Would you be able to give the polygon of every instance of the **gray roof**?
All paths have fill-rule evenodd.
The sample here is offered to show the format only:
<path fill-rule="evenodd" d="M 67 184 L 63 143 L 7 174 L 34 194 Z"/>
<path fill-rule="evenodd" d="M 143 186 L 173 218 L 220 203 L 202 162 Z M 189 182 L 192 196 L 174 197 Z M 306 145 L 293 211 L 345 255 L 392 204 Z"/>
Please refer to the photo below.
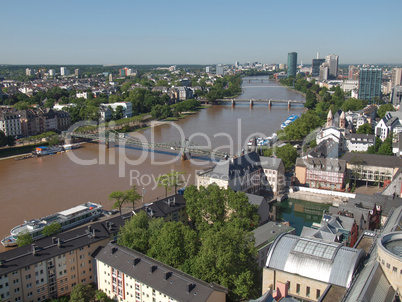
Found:
<path fill-rule="evenodd" d="M 178 194 L 175 195 L 169 196 L 160 200 L 155 201 L 151 203 L 147 204 L 140 208 L 135 210 L 136 214 L 140 211 L 145 211 L 150 217 L 157 218 L 164 218 L 169 214 L 182 208 L 186 208 L 186 202 L 184 196 Z"/>
<path fill-rule="evenodd" d="M 315 158 L 326 158 L 331 151 L 335 149 L 339 149 L 339 144 L 336 142 L 331 138 L 330 138 L 320 142 L 317 146 L 307 153 L 312 157 Z"/>
<path fill-rule="evenodd" d="M 332 172 L 344 173 L 346 170 L 346 162 L 347 161 L 334 158 L 297 158 L 296 162 L 296 166 L 306 167 L 309 169 L 314 170 L 318 170 Z"/>
<path fill-rule="evenodd" d="M 106 247 L 102 248 L 98 253 L 94 255 L 95 259 L 104 263 L 145 284 L 179 301 L 206 301 L 214 291 L 218 291 L 228 293 L 227 289 L 219 285 L 212 283 L 207 283 L 190 275 L 184 273 L 174 268 L 160 262 L 141 253 L 131 249 L 111 243 L 109 243 Z M 189 291 L 189 285 L 191 285 L 191 290 Z"/>
<path fill-rule="evenodd" d="M 387 167 L 402 167 L 402 159 L 398 157 L 394 156 L 382 155 L 362 153 L 356 153 L 346 152 L 342 157 L 342 159 L 346 161 L 349 164 L 353 164 L 354 159 L 355 160 L 361 160 L 364 165 L 372 166 Z"/>
<path fill-rule="evenodd" d="M 252 194 L 246 193 L 246 195 L 250 204 L 254 205 L 258 208 L 257 210 L 258 214 L 260 217 L 260 225 L 264 224 L 269 221 L 270 217 L 270 212 L 269 214 L 270 207 L 265 197 Z"/>
<path fill-rule="evenodd" d="M 354 142 L 358 142 L 363 144 L 374 143 L 375 137 L 375 135 L 373 134 L 363 134 L 351 133 L 350 136 L 350 140 Z M 359 139 L 361 140 L 358 140 Z"/>
<path fill-rule="evenodd" d="M 261 168 L 259 155 L 255 152 L 250 152 L 242 156 L 234 158 L 230 158 L 229 160 L 222 160 L 216 165 L 214 169 L 210 172 L 205 173 L 205 176 L 208 176 L 212 178 L 226 179 L 227 180 L 239 177 L 257 170 Z"/>
<path fill-rule="evenodd" d="M 293 227 L 278 223 L 271 221 L 253 230 L 255 241 L 255 246 L 258 248 L 266 245 L 274 241 L 280 234 L 285 233 L 292 233 L 295 229 Z"/>
<path fill-rule="evenodd" d="M 88 245 L 110 238 L 111 234 L 118 232 L 120 226 L 124 225 L 124 219 L 120 216 L 107 220 L 91 224 L 92 232 L 95 232 L 95 237 L 90 235 L 88 231 L 88 226 L 77 228 L 73 230 L 60 233 L 55 235 L 60 241 L 60 247 L 50 237 L 44 238 L 35 242 L 35 255 L 33 255 L 33 249 L 31 245 L 20 247 L 1 253 L 0 258 L 2 261 L 2 266 L 0 266 L 0 276 L 14 271 L 30 265 L 33 265 L 41 261 L 45 261 L 54 257 L 77 249 L 84 246 Z"/>
<path fill-rule="evenodd" d="M 337 243 L 330 243 L 315 239 L 302 238 L 298 236 L 287 234 L 283 234 L 277 238 L 270 248 L 267 259 L 267 267 L 302 276 L 327 283 L 345 287 L 349 287 L 354 272 L 364 255 L 365 251 L 343 246 Z"/>
<path fill-rule="evenodd" d="M 282 159 L 274 157 L 268 157 L 260 156 L 261 166 L 264 169 L 279 170 L 279 168 L 282 162 Z"/>

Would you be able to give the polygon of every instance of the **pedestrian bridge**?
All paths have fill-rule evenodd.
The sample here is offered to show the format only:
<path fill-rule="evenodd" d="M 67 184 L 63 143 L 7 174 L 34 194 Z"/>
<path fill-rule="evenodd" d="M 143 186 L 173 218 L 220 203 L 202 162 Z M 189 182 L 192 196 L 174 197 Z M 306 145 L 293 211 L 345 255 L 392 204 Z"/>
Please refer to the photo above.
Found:
<path fill-rule="evenodd" d="M 230 154 L 209 149 L 198 145 L 186 139 L 180 142 L 161 143 L 151 142 L 145 142 L 133 137 L 128 136 L 124 133 L 119 133 L 114 130 L 102 130 L 99 127 L 97 131 L 85 132 L 63 132 L 63 135 L 66 141 L 71 141 L 71 139 L 78 138 L 95 141 L 101 143 L 105 143 L 108 148 L 111 144 L 123 146 L 130 146 L 139 147 L 145 151 L 152 152 L 156 150 L 168 150 L 173 153 L 181 154 L 181 159 L 184 160 L 188 159 L 193 154 L 208 157 L 214 159 L 227 159 L 230 155 Z"/>

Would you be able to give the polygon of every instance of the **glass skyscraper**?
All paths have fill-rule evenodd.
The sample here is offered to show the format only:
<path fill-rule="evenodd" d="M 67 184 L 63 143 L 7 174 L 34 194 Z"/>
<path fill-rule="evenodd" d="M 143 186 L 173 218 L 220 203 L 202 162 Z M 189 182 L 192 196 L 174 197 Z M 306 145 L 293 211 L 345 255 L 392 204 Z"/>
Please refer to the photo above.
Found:
<path fill-rule="evenodd" d="M 297 53 L 295 52 L 291 52 L 289 53 L 288 54 L 288 62 L 287 73 L 287 77 L 294 76 L 292 77 L 296 77 L 297 65 Z"/>
<path fill-rule="evenodd" d="M 381 89 L 382 73 L 382 69 L 378 68 L 360 68 L 359 83 L 359 93 L 358 95 L 359 99 L 366 100 L 370 101 L 372 103 L 375 98 L 381 99 Z"/>

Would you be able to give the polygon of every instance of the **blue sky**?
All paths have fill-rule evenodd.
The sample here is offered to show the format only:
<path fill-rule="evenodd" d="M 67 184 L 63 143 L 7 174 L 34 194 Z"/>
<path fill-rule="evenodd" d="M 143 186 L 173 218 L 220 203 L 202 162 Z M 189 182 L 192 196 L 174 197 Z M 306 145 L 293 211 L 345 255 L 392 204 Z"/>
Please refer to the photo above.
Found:
<path fill-rule="evenodd" d="M 298 61 L 309 64 L 319 51 L 322 58 L 331 52 L 339 55 L 339 64 L 360 63 L 402 63 L 402 25 L 401 20 L 402 0 L 371 1 L 351 0 L 347 1 L 285 0 L 245 0 L 185 1 L 165 0 L 143 1 L 64 0 L 10 1 L 2 0 L 0 4 L 0 64 L 207 64 L 243 62 L 286 63 L 288 52 L 294 51 L 298 52 Z"/>

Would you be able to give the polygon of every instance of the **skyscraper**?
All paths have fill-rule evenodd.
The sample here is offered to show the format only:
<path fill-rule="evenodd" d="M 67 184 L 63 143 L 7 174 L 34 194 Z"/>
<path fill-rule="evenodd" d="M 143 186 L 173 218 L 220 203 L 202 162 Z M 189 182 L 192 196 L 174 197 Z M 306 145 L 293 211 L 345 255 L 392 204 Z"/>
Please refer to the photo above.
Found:
<path fill-rule="evenodd" d="M 381 96 L 382 69 L 378 68 L 360 68 L 359 85 L 359 93 L 358 95 L 359 99 L 366 100 L 373 102 L 375 98 L 380 98 Z"/>
<path fill-rule="evenodd" d="M 398 86 L 402 84 L 402 68 L 393 68 L 391 74 L 391 87 L 396 86 Z"/>
<path fill-rule="evenodd" d="M 223 76 L 224 74 L 224 69 L 222 65 L 220 64 L 219 63 L 216 67 L 216 75 L 220 75 Z"/>
<path fill-rule="evenodd" d="M 287 77 L 294 76 L 292 77 L 296 77 L 297 65 L 297 53 L 295 52 L 292 52 L 288 53 L 288 62 Z"/>
<path fill-rule="evenodd" d="M 330 55 L 326 56 L 326 63 L 330 64 L 329 65 L 329 76 L 335 78 L 337 78 L 338 72 L 338 61 L 339 57 L 338 56 L 333 54 L 328 54 Z"/>
<path fill-rule="evenodd" d="M 318 77 L 320 72 L 320 67 L 325 61 L 325 59 L 321 59 L 317 58 L 312 60 L 312 76 L 314 77 Z"/>

